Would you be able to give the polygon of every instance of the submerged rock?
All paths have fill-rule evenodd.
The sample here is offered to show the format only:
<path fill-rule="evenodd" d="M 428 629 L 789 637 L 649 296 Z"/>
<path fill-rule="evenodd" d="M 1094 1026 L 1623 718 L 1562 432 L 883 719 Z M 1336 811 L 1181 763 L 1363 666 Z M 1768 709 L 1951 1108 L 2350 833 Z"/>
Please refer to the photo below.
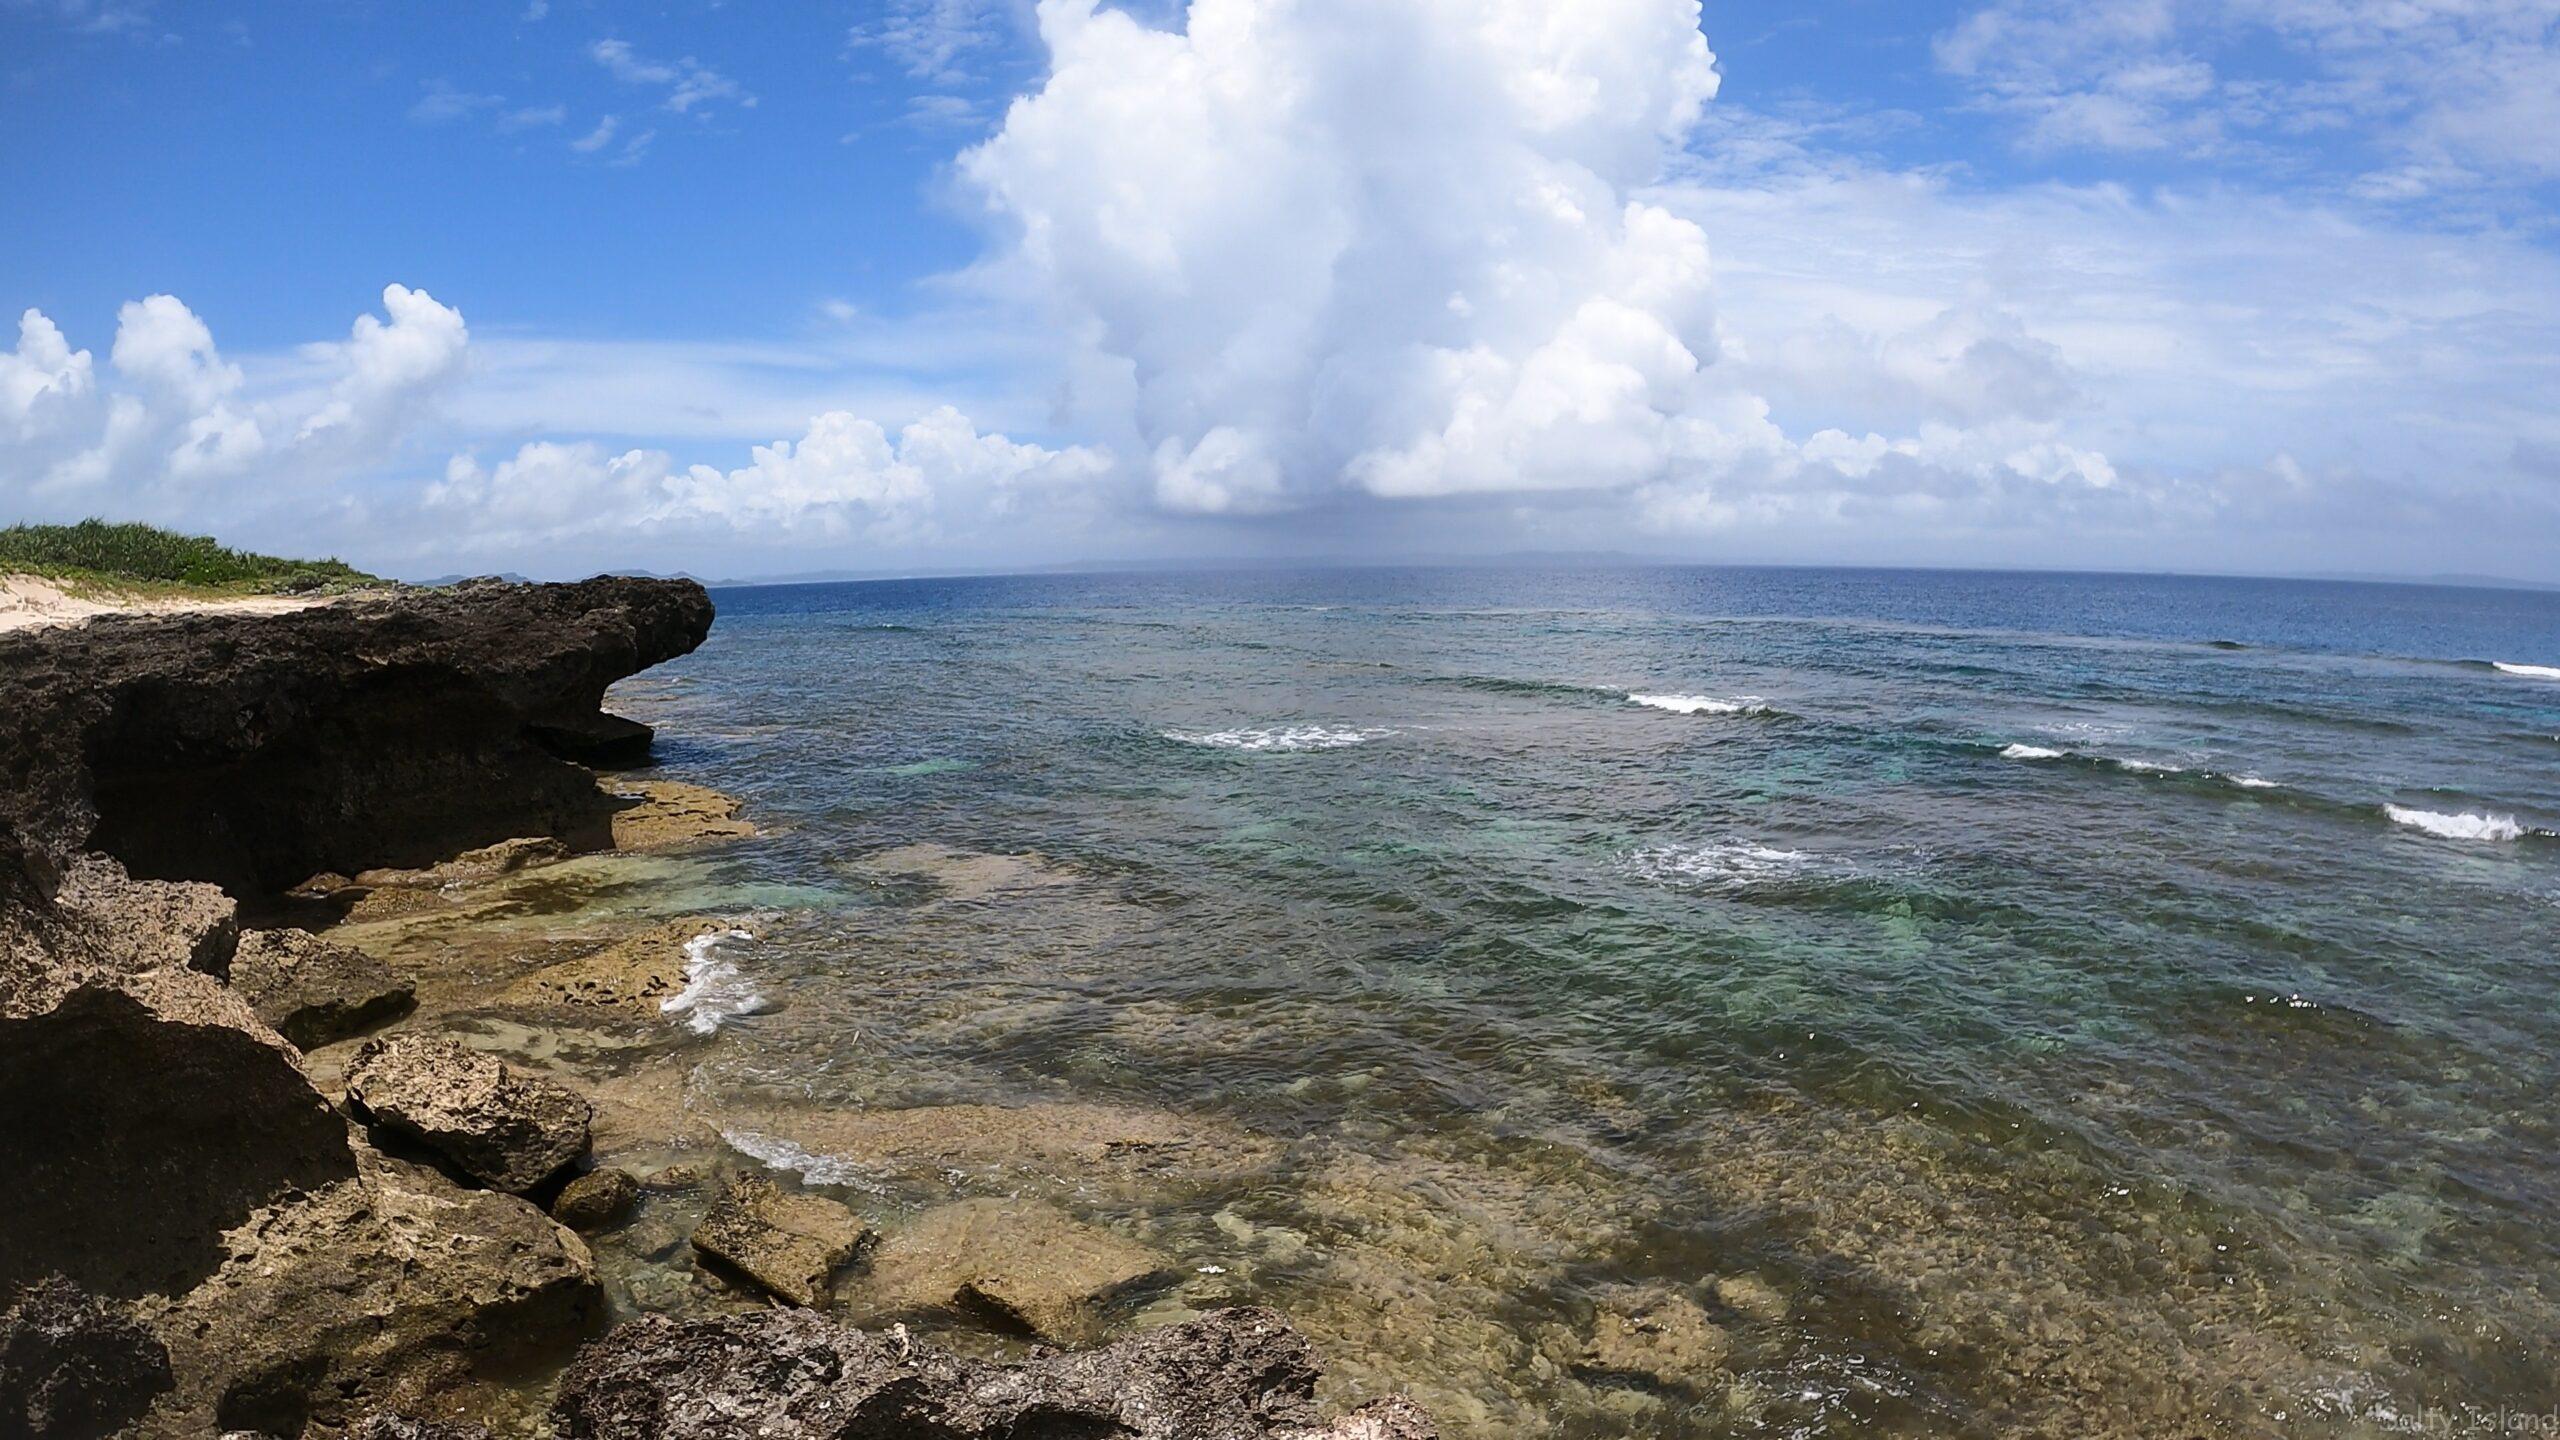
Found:
<path fill-rule="evenodd" d="M 1034 1201 L 982 1198 L 931 1209 L 893 1232 L 873 1255 L 863 1297 L 876 1312 L 890 1314 L 919 1309 L 976 1309 L 1005 1325 L 1057 1344 L 1091 1343 L 1101 1330 L 1101 1309 L 1109 1300 L 1170 1276 L 1169 1261 L 1152 1249 L 1076 1220 L 1054 1206 Z"/>
<path fill-rule="evenodd" d="M 428 1146 L 467 1174 L 499 1190 L 521 1193 L 539 1186 L 587 1151 L 592 1110 L 587 1100 L 565 1086 L 440 1037 L 402 1035 L 368 1042 L 350 1061 L 345 1071 L 348 1099 L 361 1115 Z"/>
<path fill-rule="evenodd" d="M 639 1196 L 639 1183 L 629 1172 L 607 1166 L 570 1180 L 550 1207 L 553 1218 L 577 1231 L 586 1232 L 604 1229 L 625 1216 Z"/>
<path fill-rule="evenodd" d="M 0 1436 L 74 1440 L 97 1440 L 122 1432 L 172 1385 L 167 1349 L 154 1333 L 129 1314 L 55 1275 L 27 1287 L 0 1314 Z"/>
<path fill-rule="evenodd" d="M 857 1437 L 933 1436 L 943 1440 L 1417 1440 L 1436 1440 L 1428 1418 L 1408 1403 L 1385 1402 L 1327 1423 L 1314 1400 L 1319 1373 L 1309 1345 L 1274 1311 L 1242 1307 L 1141 1334 L 1097 1351 L 1043 1354 L 1020 1364 L 981 1363 L 912 1344 L 902 1334 L 880 1335 L 841 1327 L 805 1310 L 777 1312 L 681 1323 L 654 1316 L 631 1321 L 583 1351 L 564 1377 L 551 1418 L 560 1440 L 696 1440 L 751 1435 L 763 1440 L 853 1440 Z"/>
<path fill-rule="evenodd" d="M 1626 1381 L 1662 1388 L 1694 1390 L 1707 1387 L 1731 1353 L 1731 1339 L 1694 1301 L 1664 1286 L 1621 1290 L 1601 1299 L 1587 1341 L 1574 1367 L 1589 1378 Z"/>
<path fill-rule="evenodd" d="M 816 1306 L 826 1297 L 832 1275 L 871 1242 L 874 1233 L 849 1209 L 821 1196 L 786 1192 L 755 1176 L 737 1176 L 730 1181 L 691 1238 L 694 1249 L 730 1267 L 782 1299 L 803 1307 Z"/>
<path fill-rule="evenodd" d="M 230 982 L 262 1019 L 298 1047 L 308 1050 L 350 1037 L 409 1012 L 416 1005 L 413 985 L 364 952 L 325 941 L 300 930 L 257 930 L 243 934 L 231 965 Z"/>

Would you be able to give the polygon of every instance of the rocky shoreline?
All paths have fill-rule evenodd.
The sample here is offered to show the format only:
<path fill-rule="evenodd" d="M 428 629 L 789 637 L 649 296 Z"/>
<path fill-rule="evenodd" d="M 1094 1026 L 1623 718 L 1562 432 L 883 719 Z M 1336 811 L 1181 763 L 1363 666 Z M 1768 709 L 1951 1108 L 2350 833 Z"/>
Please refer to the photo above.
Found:
<path fill-rule="evenodd" d="M 1269 1310 L 1217 1309 L 1079 1352 L 1122 1328 L 1116 1300 L 1162 1281 L 1160 1257 L 1033 1200 L 957 1200 L 879 1234 L 848 1207 L 743 1161 L 627 1169 L 593 1157 L 643 1151 L 687 1128 L 661 1065 L 575 1067 L 486 1043 L 515 1017 L 571 1017 L 556 1031 L 610 1054 L 619 1027 L 667 1027 L 726 928 L 698 916 L 627 927 L 480 968 L 433 929 L 487 887 L 588 855 L 689 847 L 752 833 L 732 800 L 694 787 L 592 769 L 645 762 L 651 731 L 603 710 L 609 685 L 700 646 L 713 623 L 709 596 L 689 582 L 604 578 L 563 587 L 478 583 L 272 615 L 126 616 L 0 636 L 0 1158 L 19 1195 L 0 1219 L 0 1436 L 818 1436 L 894 1435 L 1418 1440 L 1436 1432 L 1417 1406 L 1387 1399 L 1326 1420 L 1309 1345 Z M 715 1305 L 659 1316 L 580 1234 L 611 1234 L 672 1192 L 698 1194 L 689 1231 L 612 1240 L 613 1252 L 688 1249 Z M 853 1330 L 817 1313 L 851 1271 L 882 1313 L 961 1312 L 1035 1344 L 1023 1359 L 969 1358 L 911 1341 L 903 1326 Z M 1104 1115 L 1044 1120 L 1093 1142 L 980 1116 L 930 1126 L 935 1144 L 1122 1143 L 1110 1131 L 1160 1122 Z M 838 1114 L 832 1125 L 889 1132 L 909 1118 Z"/>

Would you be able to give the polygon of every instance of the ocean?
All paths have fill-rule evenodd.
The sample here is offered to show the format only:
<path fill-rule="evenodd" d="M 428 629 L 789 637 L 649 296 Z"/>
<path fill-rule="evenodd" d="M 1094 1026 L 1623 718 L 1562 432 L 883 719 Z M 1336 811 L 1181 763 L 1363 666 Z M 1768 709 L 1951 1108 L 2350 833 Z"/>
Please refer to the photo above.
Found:
<path fill-rule="evenodd" d="M 1030 1189 L 1179 1259 L 1185 1282 L 1140 1319 L 1241 1299 L 1278 1305 L 1316 1338 L 1344 1395 L 1411 1390 L 1458 1436 L 2392 1434 L 2532 1419 L 2560 1407 L 2560 668 L 2560 594 L 2229 579 L 1726 568 L 1446 569 L 948 579 L 727 589 L 704 649 L 617 689 L 612 705 L 660 726 L 659 770 L 741 795 L 768 833 L 744 845 L 556 882 L 555 906 L 687 909 L 747 917 L 742 934 L 705 933 L 676 1022 L 697 1051 L 685 1103 L 727 1117 L 731 1143 L 887 1220 L 960 1191 Z M 1186 1117 L 1194 1164 L 918 1179 L 868 1173 L 789 1116 L 955 1104 L 1121 1107 Z M 1677 1384 L 1594 1361 L 1594 1314 L 1628 1295 L 1677 1297 L 1713 1323 Z"/>

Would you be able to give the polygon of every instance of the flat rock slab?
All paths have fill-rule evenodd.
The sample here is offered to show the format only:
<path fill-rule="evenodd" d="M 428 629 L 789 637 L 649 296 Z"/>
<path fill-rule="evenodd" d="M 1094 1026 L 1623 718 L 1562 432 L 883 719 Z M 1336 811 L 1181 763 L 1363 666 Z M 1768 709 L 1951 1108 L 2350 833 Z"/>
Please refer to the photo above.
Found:
<path fill-rule="evenodd" d="M 1053 1344 L 1090 1343 L 1102 1330 L 1102 1308 L 1109 1300 L 1170 1276 L 1170 1263 L 1155 1250 L 1081 1222 L 1045 1202 L 982 1198 L 934 1208 L 892 1233 L 874 1256 L 864 1290 L 865 1303 L 884 1313 L 929 1309 L 972 1309 Z"/>
<path fill-rule="evenodd" d="M 731 1180 L 691 1238 L 696 1250 L 720 1261 L 791 1304 L 812 1308 L 826 1298 L 833 1273 L 867 1247 L 874 1234 L 849 1208 L 820 1196 L 785 1192 L 759 1177 L 741 1176 Z"/>
<path fill-rule="evenodd" d="M 628 851 L 658 850 L 718 840 L 752 837 L 758 832 L 753 824 L 738 818 L 739 800 L 707 787 L 672 781 L 635 779 L 617 776 L 603 782 L 616 808 L 610 818 L 613 849 Z"/>
<path fill-rule="evenodd" d="M 296 1046 L 307 1051 L 355 1035 L 409 1012 L 415 1005 L 414 987 L 379 961 L 359 950 L 325 941 L 299 930 L 256 930 L 242 934 L 231 965 L 230 982 L 261 1019 Z"/>
<path fill-rule="evenodd" d="M 505 1003 L 525 1006 L 623 1011 L 634 1018 L 660 1019 L 664 1002 L 682 992 L 689 981 L 687 944 L 705 936 L 741 930 L 738 921 L 718 917 L 692 916 L 655 924 L 606 944 L 592 953 L 543 968 L 509 985 L 498 997 Z"/>
<path fill-rule="evenodd" d="M 592 1109 L 587 1100 L 565 1086 L 440 1037 L 405 1034 L 367 1042 L 350 1061 L 345 1071 L 348 1099 L 360 1113 L 431 1148 L 472 1177 L 496 1189 L 519 1193 L 536 1188 L 588 1150 Z"/>

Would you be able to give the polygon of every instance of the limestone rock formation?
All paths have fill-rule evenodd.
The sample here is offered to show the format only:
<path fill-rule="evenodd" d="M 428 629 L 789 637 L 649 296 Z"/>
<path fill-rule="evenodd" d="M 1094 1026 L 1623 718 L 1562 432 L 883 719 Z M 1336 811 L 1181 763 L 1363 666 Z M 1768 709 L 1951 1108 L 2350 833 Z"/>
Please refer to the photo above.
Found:
<path fill-rule="evenodd" d="M 279 892 L 316 873 L 431 865 L 459 852 L 520 836 L 557 836 L 577 847 L 608 844 L 613 803 L 566 754 L 593 754 L 568 738 L 594 729 L 611 682 L 696 648 L 713 619 L 709 597 L 692 582 L 605 577 L 572 585 L 469 584 L 272 615 L 119 616 L 0 635 L 0 748 L 11 782 L 0 788 L 0 866 L 27 869 L 35 893 L 49 897 L 72 858 L 89 849 L 117 857 L 137 877 L 213 881 L 238 894 Z M 617 748 L 627 752 L 635 730 L 625 722 Z"/>
<path fill-rule="evenodd" d="M 879 1246 L 863 1283 L 866 1302 L 881 1314 L 931 1308 L 975 1310 L 1006 1326 L 1057 1344 L 1091 1343 L 1102 1329 L 1102 1307 L 1112 1299 L 1171 1275 L 1169 1261 L 1149 1248 L 1076 1220 L 1054 1206 L 1027 1200 L 977 1199 L 936 1207 L 897 1229 Z"/>
<path fill-rule="evenodd" d="M 739 1272 L 782 1299 L 799 1306 L 815 1306 L 825 1300 L 832 1275 L 870 1243 L 874 1233 L 846 1207 L 818 1195 L 783 1192 L 770 1182 L 751 1175 L 733 1177 L 691 1238 L 696 1250 Z"/>
<path fill-rule="evenodd" d="M 811 1312 L 786 1310 L 690 1323 L 649 1316 L 627 1323 L 581 1353 L 566 1374 L 551 1418 L 560 1440 L 694 1440 L 751 1435 L 767 1440 L 839 1440 L 892 1435 L 936 1436 L 951 1440 L 1436 1440 L 1427 1417 L 1405 1402 L 1382 1403 L 1327 1423 L 1313 1398 L 1319 1374 L 1310 1346 L 1273 1311 L 1240 1307 L 1138 1335 L 1098 1351 L 1042 1354 L 1018 1365 L 971 1361 L 887 1335 L 842 1328 Z"/>
<path fill-rule="evenodd" d="M 584 1097 L 556 1082 L 441 1037 L 411 1034 L 370 1041 L 349 1060 L 345 1074 L 349 1102 L 359 1114 L 425 1145 L 474 1178 L 499 1190 L 519 1193 L 537 1188 L 587 1151 L 593 1109 Z"/>
<path fill-rule="evenodd" d="M 350 1037 L 408 1012 L 415 1004 L 414 987 L 373 957 L 295 929 L 252 930 L 242 935 L 230 966 L 230 983 L 263 1021 L 305 1051 Z"/>

